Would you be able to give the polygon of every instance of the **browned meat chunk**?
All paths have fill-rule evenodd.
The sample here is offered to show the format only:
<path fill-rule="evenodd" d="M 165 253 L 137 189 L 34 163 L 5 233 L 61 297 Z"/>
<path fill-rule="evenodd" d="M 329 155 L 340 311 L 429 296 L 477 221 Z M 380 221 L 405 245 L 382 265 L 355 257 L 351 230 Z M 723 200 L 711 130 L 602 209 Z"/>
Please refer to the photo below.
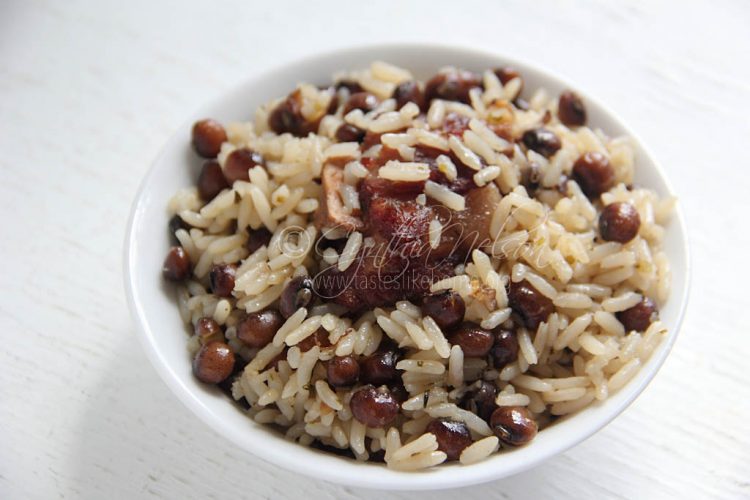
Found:
<path fill-rule="evenodd" d="M 444 185 L 465 197 L 466 209 L 460 212 L 453 211 L 429 198 L 424 205 L 415 200 L 424 190 L 424 182 L 397 182 L 378 177 L 378 169 L 390 160 L 401 159 L 398 151 L 382 146 L 376 155 L 362 158 L 362 163 L 372 173 L 359 183 L 361 217 L 345 214 L 338 192 L 343 179 L 343 169 L 327 165 L 323 172 L 324 201 L 316 218 L 320 227 L 339 226 L 349 231 L 358 230 L 374 244 L 362 249 L 352 264 L 343 272 L 336 265 L 325 269 L 315 278 L 315 292 L 325 300 L 331 300 L 354 311 L 380 306 L 387 306 L 404 299 L 419 299 L 430 291 L 431 284 L 454 274 L 455 265 L 465 259 L 474 248 L 487 248 L 491 243 L 489 228 L 494 209 L 500 200 L 500 192 L 493 183 L 480 188 L 473 181 L 474 171 L 461 163 L 452 153 L 423 146 L 416 146 L 414 161 L 427 163 L 431 168 L 430 180 Z M 449 156 L 457 168 L 457 178 L 449 181 L 438 169 L 436 159 L 442 154 Z M 439 245 L 434 249 L 430 247 L 429 231 L 431 220 L 441 221 L 443 228 Z M 445 133 L 461 133 L 469 122 L 455 115 Z M 336 247 L 339 253 L 344 241 L 339 245 L 323 240 L 326 245 Z M 372 138 L 376 145 L 381 142 L 378 135 Z"/>
<path fill-rule="evenodd" d="M 269 115 L 268 120 L 269 127 L 277 134 L 289 133 L 298 137 L 304 137 L 311 133 L 315 133 L 318 129 L 321 120 L 326 113 L 332 111 L 331 107 L 335 108 L 335 99 L 331 98 L 329 109 L 321 110 L 320 114 L 313 117 L 305 117 L 302 112 L 303 106 L 303 98 L 300 90 L 296 89 L 283 101 L 274 108 Z"/>
<path fill-rule="evenodd" d="M 344 206 L 339 194 L 341 185 L 343 184 L 343 168 L 332 164 L 328 164 L 323 167 L 321 178 L 323 193 L 321 203 L 315 217 L 315 223 L 318 228 L 333 228 L 340 227 L 348 232 L 362 229 L 363 225 L 362 220 L 351 214 L 345 213 Z"/>

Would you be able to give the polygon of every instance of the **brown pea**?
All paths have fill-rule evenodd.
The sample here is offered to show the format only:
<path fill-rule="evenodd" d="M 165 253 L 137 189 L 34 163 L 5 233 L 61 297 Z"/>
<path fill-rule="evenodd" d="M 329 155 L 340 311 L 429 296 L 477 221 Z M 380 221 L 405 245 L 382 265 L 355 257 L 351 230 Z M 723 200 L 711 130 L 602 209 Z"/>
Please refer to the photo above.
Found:
<path fill-rule="evenodd" d="M 283 325 L 284 321 L 280 314 L 274 310 L 265 310 L 263 311 L 249 314 L 240 321 L 237 326 L 237 338 L 248 346 L 256 348 L 262 348 L 269 344 L 272 340 L 279 328 Z"/>
<path fill-rule="evenodd" d="M 391 97 L 396 100 L 396 108 L 400 109 L 409 102 L 413 102 L 421 109 L 425 109 L 424 95 L 417 82 L 415 81 L 405 81 L 398 85 L 395 89 Z"/>
<path fill-rule="evenodd" d="M 248 238 L 245 244 L 246 249 L 252 254 L 263 246 L 267 246 L 269 243 L 272 236 L 272 233 L 265 228 L 254 229 L 248 228 Z"/>
<path fill-rule="evenodd" d="M 356 109 L 362 110 L 365 113 L 371 111 L 377 107 L 379 103 L 378 98 L 373 94 L 366 92 L 358 92 L 351 95 L 344 106 L 343 114 L 346 115 L 350 112 Z"/>
<path fill-rule="evenodd" d="M 469 103 L 469 91 L 473 88 L 482 88 L 482 82 L 480 76 L 468 71 L 460 70 L 454 70 L 437 74 L 425 84 L 425 92 L 426 106 L 433 99 L 441 99 L 451 101 L 457 101 L 465 103 Z"/>
<path fill-rule="evenodd" d="M 194 326 L 194 332 L 199 338 L 202 344 L 208 339 L 217 335 L 222 332 L 220 325 L 213 319 L 209 317 L 203 317 L 198 320 Z"/>
<path fill-rule="evenodd" d="M 189 231 L 190 225 L 185 222 L 178 214 L 175 214 L 170 220 L 168 224 L 170 235 L 174 236 L 176 232 L 180 229 L 184 229 Z"/>
<path fill-rule="evenodd" d="M 357 382 L 360 372 L 359 364 L 355 358 L 351 356 L 336 356 L 328 362 L 327 371 L 327 382 L 333 387 L 347 387 L 352 385 Z"/>
<path fill-rule="evenodd" d="M 237 266 L 234 264 L 224 264 L 220 265 L 214 265 L 209 272 L 209 282 L 212 293 L 220 297 L 231 297 L 234 289 Z"/>
<path fill-rule="evenodd" d="M 338 96 L 337 96 L 335 88 L 331 87 L 327 87 L 319 87 L 320 90 L 326 90 L 330 93 L 331 97 L 330 101 L 325 113 L 326 115 L 330 115 L 335 114 L 338 108 L 339 100 Z"/>
<path fill-rule="evenodd" d="M 276 134 L 290 133 L 295 136 L 300 137 L 305 137 L 309 132 L 314 131 L 315 127 L 305 119 L 301 112 L 302 106 L 302 98 L 300 90 L 295 90 L 271 112 L 268 119 L 269 126 Z"/>
<path fill-rule="evenodd" d="M 538 425 L 527 408 L 518 406 L 506 406 L 495 409 L 490 419 L 490 426 L 493 432 L 503 443 L 513 446 L 519 446 L 528 443 L 536 436 L 538 429 Z"/>
<path fill-rule="evenodd" d="M 225 380 L 231 375 L 234 368 L 235 360 L 234 354 L 230 348 L 226 343 L 219 341 L 212 341 L 202 346 L 196 355 L 193 362 L 193 372 L 196 377 L 204 383 L 213 384 L 217 384 Z"/>
<path fill-rule="evenodd" d="M 490 352 L 494 362 L 495 369 L 501 369 L 517 359 L 519 347 L 516 332 L 511 330 L 501 330 L 496 332 L 493 346 Z"/>
<path fill-rule="evenodd" d="M 437 323 L 440 328 L 444 330 L 449 329 L 457 325 L 463 320 L 465 312 L 465 302 L 459 294 L 450 290 L 426 295 L 423 299 L 421 308 L 424 315 L 429 316 Z"/>
<path fill-rule="evenodd" d="M 314 297 L 313 288 L 313 282 L 309 276 L 299 276 L 294 278 L 288 283 L 283 291 L 279 300 L 279 310 L 284 317 L 288 318 L 297 311 L 300 307 L 307 307 L 312 301 Z"/>
<path fill-rule="evenodd" d="M 226 160 L 224 168 L 224 175 L 229 185 L 233 184 L 236 180 L 249 181 L 249 170 L 257 165 L 264 166 L 265 163 L 262 155 L 248 148 L 239 148 L 231 152 Z"/>
<path fill-rule="evenodd" d="M 515 78 L 521 78 L 520 72 L 518 72 L 515 68 L 508 66 L 504 66 L 493 70 L 494 73 L 503 85 L 507 84 L 511 80 Z"/>
<path fill-rule="evenodd" d="M 526 189 L 529 194 L 533 195 L 540 186 L 543 174 L 538 163 L 531 161 L 526 167 L 521 170 L 521 183 Z"/>
<path fill-rule="evenodd" d="M 223 126 L 217 121 L 210 119 L 203 119 L 195 123 L 192 129 L 192 145 L 197 154 L 207 159 L 215 158 L 219 153 L 223 142 L 227 141 L 227 135 Z"/>
<path fill-rule="evenodd" d="M 525 132 L 522 137 L 522 141 L 526 147 L 538 153 L 547 158 L 551 157 L 560 149 L 562 145 L 560 140 L 556 134 L 548 129 L 541 127 L 540 128 L 532 129 Z"/>
<path fill-rule="evenodd" d="M 353 125 L 345 123 L 338 127 L 335 133 L 336 140 L 340 142 L 354 142 L 361 143 L 363 140 L 367 132 Z"/>
<path fill-rule="evenodd" d="M 523 80 L 520 73 L 514 68 L 507 66 L 494 69 L 494 73 L 498 78 L 503 85 L 505 85 L 514 78 L 518 78 L 521 82 L 518 93 L 514 97 L 519 96 L 523 88 Z"/>
<path fill-rule="evenodd" d="M 554 311 L 554 306 L 551 300 L 542 294 L 527 281 L 524 280 L 519 282 L 511 282 L 509 289 L 508 297 L 509 305 L 521 318 L 526 327 L 532 330 L 536 330 L 540 323 L 546 320 L 549 315 Z"/>
<path fill-rule="evenodd" d="M 358 421 L 369 427 L 376 428 L 381 428 L 392 422 L 397 416 L 399 412 L 400 406 L 387 387 L 383 386 L 376 388 L 371 385 L 366 385 L 355 392 L 352 396 L 350 403 L 352 414 Z"/>
<path fill-rule="evenodd" d="M 403 381 L 399 378 L 397 381 L 389 385 L 388 387 L 391 393 L 394 398 L 400 405 L 404 403 L 410 396 L 408 392 L 403 385 Z"/>
<path fill-rule="evenodd" d="M 448 460 L 458 460 L 463 450 L 472 444 L 473 440 L 465 423 L 446 419 L 435 419 L 428 424 L 426 431 L 435 435 L 437 441 L 438 449 L 446 454 Z"/>
<path fill-rule="evenodd" d="M 339 80 L 335 85 L 336 91 L 342 88 L 346 88 L 350 94 L 358 93 L 363 91 L 363 89 L 358 82 L 350 80 Z"/>
<path fill-rule="evenodd" d="M 331 346 L 329 334 L 325 329 L 321 327 L 316 332 L 302 340 L 297 345 L 302 352 L 306 352 L 316 346 L 322 349 L 326 348 Z"/>
<path fill-rule="evenodd" d="M 447 339 L 451 345 L 460 345 L 465 357 L 483 357 L 488 354 L 493 345 L 494 339 L 493 335 L 488 331 L 481 328 L 477 324 L 470 322 L 463 322 L 457 329 L 450 333 Z"/>
<path fill-rule="evenodd" d="M 210 160 L 205 162 L 202 167 L 197 182 L 198 191 L 201 198 L 205 201 L 210 201 L 224 189 L 230 187 L 218 162 L 214 160 Z"/>
<path fill-rule="evenodd" d="M 482 380 L 478 388 L 466 394 L 461 403 L 461 407 L 470 411 L 476 414 L 486 421 L 489 421 L 492 413 L 497 406 L 495 402 L 497 391 L 496 386 L 492 383 Z"/>
<path fill-rule="evenodd" d="M 281 361 L 287 361 L 288 347 L 284 347 L 283 351 L 272 358 L 268 363 L 265 368 L 267 370 L 272 368 L 278 370 L 278 366 Z"/>
<path fill-rule="evenodd" d="M 596 199 L 603 193 L 607 191 L 614 185 L 615 179 L 615 175 L 614 170 L 606 156 L 598 152 L 586 152 L 577 159 L 573 166 L 572 173 L 572 177 L 578 184 L 589 199 Z"/>
<path fill-rule="evenodd" d="M 567 126 L 581 126 L 586 123 L 587 115 L 584 103 L 578 95 L 571 91 L 565 91 L 559 96 L 558 107 L 558 116 L 561 122 Z"/>
<path fill-rule="evenodd" d="M 658 312 L 656 304 L 649 297 L 645 297 L 642 301 L 630 308 L 620 312 L 616 313 L 617 318 L 623 325 L 627 331 L 637 331 L 641 332 L 645 331 L 658 316 Z"/>
<path fill-rule="evenodd" d="M 614 241 L 622 243 L 627 243 L 637 236 L 640 226 L 640 217 L 638 212 L 632 204 L 625 202 L 615 202 L 604 207 L 599 219 L 599 229 L 601 237 L 606 241 Z"/>
<path fill-rule="evenodd" d="M 360 377 L 363 382 L 377 385 L 388 384 L 399 378 L 399 371 L 395 368 L 400 356 L 396 349 L 388 346 L 382 347 L 377 351 L 363 359 L 360 364 L 361 368 L 361 373 Z"/>
<path fill-rule="evenodd" d="M 170 281 L 181 281 L 187 279 L 190 275 L 192 269 L 192 265 L 189 257 L 186 251 L 180 246 L 171 247 L 164 262 L 162 270 L 163 276 Z"/>

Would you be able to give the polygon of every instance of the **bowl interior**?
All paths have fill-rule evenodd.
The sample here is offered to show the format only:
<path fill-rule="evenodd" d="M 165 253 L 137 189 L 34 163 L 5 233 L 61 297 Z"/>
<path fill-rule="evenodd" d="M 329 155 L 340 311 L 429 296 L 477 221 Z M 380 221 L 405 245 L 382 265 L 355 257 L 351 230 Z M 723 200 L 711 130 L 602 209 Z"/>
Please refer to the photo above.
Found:
<path fill-rule="evenodd" d="M 365 67 L 372 60 L 380 59 L 408 68 L 419 78 L 426 78 L 444 65 L 454 65 L 477 71 L 507 63 L 517 67 L 524 76 L 526 89 L 545 88 L 554 96 L 565 88 L 575 88 L 586 100 L 590 126 L 601 128 L 610 135 L 633 135 L 615 116 L 580 89 L 551 74 L 510 58 L 463 48 L 403 44 L 348 49 L 298 61 L 265 74 L 256 76 L 192 114 L 168 142 L 145 178 L 133 206 L 125 249 L 125 277 L 128 299 L 143 346 L 160 375 L 181 401 L 214 429 L 238 445 L 270 462 L 303 474 L 353 486 L 396 489 L 433 489 L 454 487 L 496 479 L 526 469 L 590 436 L 621 412 L 643 389 L 659 368 L 675 339 L 687 299 L 689 266 L 683 217 L 679 207 L 666 232 L 665 248 L 673 269 L 672 296 L 660 313 L 670 332 L 668 338 L 629 384 L 600 405 L 595 405 L 557 423 L 539 434 L 532 445 L 506 453 L 497 454 L 485 461 L 470 466 L 448 465 L 430 471 L 405 473 L 389 470 L 380 465 L 359 463 L 285 441 L 280 435 L 246 417 L 224 395 L 201 384 L 193 377 L 186 347 L 187 335 L 178 313 L 173 290 L 161 280 L 160 268 L 169 245 L 166 204 L 176 190 L 194 183 L 200 163 L 189 147 L 191 125 L 197 118 L 210 117 L 223 121 L 250 120 L 257 105 L 285 94 L 298 82 L 327 83 L 336 70 Z M 636 138 L 636 182 L 665 195 L 673 194 L 662 171 Z"/>

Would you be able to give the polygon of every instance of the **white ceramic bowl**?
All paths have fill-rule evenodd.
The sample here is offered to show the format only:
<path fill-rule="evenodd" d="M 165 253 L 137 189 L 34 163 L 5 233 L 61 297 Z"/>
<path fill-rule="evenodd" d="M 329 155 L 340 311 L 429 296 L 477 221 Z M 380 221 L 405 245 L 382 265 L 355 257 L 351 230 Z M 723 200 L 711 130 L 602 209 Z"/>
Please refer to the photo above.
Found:
<path fill-rule="evenodd" d="M 132 208 L 125 246 L 125 282 L 129 305 L 137 327 L 138 336 L 149 358 L 163 379 L 181 401 L 210 426 L 232 442 L 263 459 L 296 472 L 337 483 L 379 489 L 442 489 L 490 481 L 528 469 L 588 438 L 622 412 L 641 392 L 658 371 L 675 340 L 687 302 L 689 278 L 689 264 L 686 231 L 680 206 L 666 231 L 665 248 L 673 269 L 673 294 L 661 312 L 661 318 L 669 329 L 669 335 L 633 380 L 603 403 L 594 405 L 542 431 L 530 445 L 508 452 L 496 454 L 487 460 L 470 466 L 454 464 L 440 466 L 429 471 L 404 473 L 390 470 L 379 464 L 359 463 L 285 441 L 280 435 L 246 417 L 223 394 L 198 382 L 191 373 L 191 362 L 186 349 L 187 334 L 179 316 L 172 288 L 162 280 L 160 269 L 169 246 L 166 204 L 176 189 L 193 184 L 199 163 L 189 146 L 191 124 L 197 119 L 210 116 L 223 122 L 250 119 L 256 106 L 286 93 L 299 82 L 326 83 L 337 70 L 363 67 L 373 60 L 384 60 L 408 68 L 420 79 L 428 77 L 444 65 L 454 65 L 478 71 L 504 64 L 515 66 L 523 75 L 526 89 L 546 88 L 553 96 L 567 88 L 575 89 L 586 101 L 590 126 L 600 127 L 610 135 L 634 135 L 614 114 L 579 88 L 548 72 L 510 58 L 471 49 L 429 45 L 400 44 L 346 49 L 296 61 L 260 75 L 253 75 L 241 85 L 193 113 L 168 142 L 144 179 Z M 636 182 L 665 195 L 673 194 L 662 170 L 637 139 Z"/>

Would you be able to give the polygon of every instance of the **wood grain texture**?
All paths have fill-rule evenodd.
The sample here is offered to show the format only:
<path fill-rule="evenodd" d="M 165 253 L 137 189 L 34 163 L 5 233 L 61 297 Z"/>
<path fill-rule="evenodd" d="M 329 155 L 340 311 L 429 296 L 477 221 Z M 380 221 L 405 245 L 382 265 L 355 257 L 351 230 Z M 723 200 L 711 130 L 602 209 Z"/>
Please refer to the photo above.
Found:
<path fill-rule="evenodd" d="M 190 110 L 249 75 L 316 51 L 375 41 L 435 41 L 480 47 L 534 61 L 563 75 L 612 106 L 640 134 L 666 168 L 686 210 L 692 246 L 694 271 L 691 304 L 680 338 L 658 377 L 623 415 L 585 443 L 531 471 L 501 481 L 462 490 L 430 493 L 431 498 L 455 498 L 458 494 L 484 498 L 750 498 L 750 369 L 750 343 L 747 215 L 750 211 L 747 145 L 750 134 L 750 38 L 746 26 L 750 13 L 747 2 L 547 2 L 361 2 L 296 2 L 159 3 L 140 0 L 116 3 L 69 1 L 3 2 L 0 6 L 0 206 L 3 213 L 0 285 L 3 347 L 0 351 L 0 498 L 383 498 L 380 492 L 354 490 L 293 475 L 269 465 L 220 438 L 184 408 L 157 377 L 137 343 L 124 301 L 121 279 L 121 248 L 129 205 L 140 180 L 160 148 Z M 413 498 L 415 494 L 393 493 L 392 498 Z"/>

